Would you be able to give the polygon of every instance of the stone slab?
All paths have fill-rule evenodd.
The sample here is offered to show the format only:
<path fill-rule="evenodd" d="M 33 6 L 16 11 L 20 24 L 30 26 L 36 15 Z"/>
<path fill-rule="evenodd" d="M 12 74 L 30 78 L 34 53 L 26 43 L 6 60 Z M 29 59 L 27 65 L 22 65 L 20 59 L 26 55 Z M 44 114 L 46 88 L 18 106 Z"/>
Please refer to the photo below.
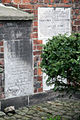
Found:
<path fill-rule="evenodd" d="M 60 34 L 65 34 L 65 33 L 69 35 L 71 34 L 71 8 L 57 8 L 43 7 L 39 7 L 38 10 L 38 37 L 41 41 L 41 38 L 45 44 L 45 40 L 47 40 L 47 39 L 52 37 L 53 36 Z"/>
<path fill-rule="evenodd" d="M 23 108 L 23 106 L 27 106 L 28 104 L 28 96 L 21 96 L 23 97 L 18 97 L 14 98 L 1 100 L 1 109 L 3 112 L 4 108 L 11 106 L 14 106 L 16 109 L 22 106 Z"/>
<path fill-rule="evenodd" d="M 7 21 L 9 22 L 5 22 L 4 29 L 5 27 L 4 34 L 5 32 L 4 39 L 4 54 L 5 70 L 5 97 L 8 98 L 17 97 L 22 96 L 29 95 L 33 94 L 33 79 L 32 75 L 33 77 L 32 60 L 32 42 L 30 38 L 31 28 L 31 23 L 33 22 L 29 21 L 26 22 L 22 21 L 11 22 Z"/>
<path fill-rule="evenodd" d="M 34 17 L 33 14 L 30 14 L 21 10 L 14 8 L 15 7 L 6 6 L 0 3 L 0 20 L 33 20 Z"/>

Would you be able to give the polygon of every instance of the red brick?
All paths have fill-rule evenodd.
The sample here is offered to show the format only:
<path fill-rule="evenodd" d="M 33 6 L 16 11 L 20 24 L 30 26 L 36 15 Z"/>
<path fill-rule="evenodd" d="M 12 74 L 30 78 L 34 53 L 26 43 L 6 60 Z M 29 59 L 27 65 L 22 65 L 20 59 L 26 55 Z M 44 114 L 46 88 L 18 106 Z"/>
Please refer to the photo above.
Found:
<path fill-rule="evenodd" d="M 45 1 L 43 0 L 38 0 L 38 3 L 43 3 Z"/>
<path fill-rule="evenodd" d="M 25 4 L 27 5 L 23 4 L 25 5 L 21 4 L 20 3 L 19 8 L 24 9 L 33 9 L 33 5 L 29 4 Z"/>
<path fill-rule="evenodd" d="M 1 93 L 0 95 L 0 99 L 6 98 L 5 97 L 4 93 Z"/>
<path fill-rule="evenodd" d="M 78 3 L 79 1 L 80 0 L 76 0 L 74 1 Z"/>
<path fill-rule="evenodd" d="M 72 31 L 76 32 L 76 26 L 73 26 L 72 29 Z"/>
<path fill-rule="evenodd" d="M 38 14 L 38 10 L 34 10 L 34 14 L 37 15 Z"/>
<path fill-rule="evenodd" d="M 2 27 L 4 25 L 0 23 L 0 27 Z"/>
<path fill-rule="evenodd" d="M 38 26 L 38 22 L 36 21 L 34 21 L 34 26 Z"/>
<path fill-rule="evenodd" d="M 43 92 L 43 88 L 38 88 L 38 92 Z"/>
<path fill-rule="evenodd" d="M 73 15 L 73 19 L 76 19 L 78 17 L 75 15 Z"/>
<path fill-rule="evenodd" d="M 30 13 L 33 13 L 33 10 L 28 9 L 26 10 L 23 11 Z"/>
<path fill-rule="evenodd" d="M 77 19 L 80 19 L 80 15 L 79 16 L 78 14 Z"/>
<path fill-rule="evenodd" d="M 41 4 L 35 4 L 34 9 L 36 9 L 37 11 L 38 7 L 43 7 L 43 5 Z"/>
<path fill-rule="evenodd" d="M 38 63 L 38 67 L 40 67 L 40 62 L 41 64 L 40 60 Z"/>
<path fill-rule="evenodd" d="M 42 73 L 41 68 L 38 68 L 38 75 L 41 75 Z"/>
<path fill-rule="evenodd" d="M 77 22 L 76 20 L 74 24 L 76 25 L 80 25 L 80 20 L 77 20 Z"/>
<path fill-rule="evenodd" d="M 76 9 L 75 12 L 75 14 L 79 14 L 79 9 Z"/>
<path fill-rule="evenodd" d="M 14 3 L 16 4 L 12 4 L 13 7 L 18 8 L 18 4 Z"/>
<path fill-rule="evenodd" d="M 57 3 L 60 3 L 62 1 L 58 0 L 54 0 L 56 4 Z"/>
<path fill-rule="evenodd" d="M 0 65 L 4 65 L 4 60 L 0 60 Z"/>
<path fill-rule="evenodd" d="M 34 93 L 37 93 L 37 89 L 34 89 Z"/>
<path fill-rule="evenodd" d="M 0 51 L 3 52 L 4 52 L 4 48 L 0 48 Z"/>
<path fill-rule="evenodd" d="M 75 4 L 75 8 L 80 9 L 80 4 Z"/>
<path fill-rule="evenodd" d="M 2 3 L 11 3 L 11 0 L 2 0 Z"/>
<path fill-rule="evenodd" d="M 54 3 L 54 0 L 49 1 L 52 3 Z"/>
<path fill-rule="evenodd" d="M 21 0 L 14 0 L 14 3 L 21 3 Z"/>
<path fill-rule="evenodd" d="M 66 7 L 67 8 L 68 7 L 72 7 L 72 4 L 55 4 L 54 7 Z"/>
<path fill-rule="evenodd" d="M 42 80 L 40 86 L 43 87 L 43 85 Z"/>
<path fill-rule="evenodd" d="M 0 93 L 4 92 L 4 88 L 2 87 L 0 87 Z"/>
<path fill-rule="evenodd" d="M 45 4 L 49 3 L 49 0 L 44 0 L 44 3 L 47 3 Z"/>
<path fill-rule="evenodd" d="M 69 3 L 69 0 L 62 0 L 63 3 Z"/>
<path fill-rule="evenodd" d="M 35 67 L 34 71 L 34 75 L 37 75 L 37 69 Z"/>
<path fill-rule="evenodd" d="M 41 55 L 42 51 L 36 51 L 32 53 L 35 55 Z"/>
<path fill-rule="evenodd" d="M 75 0 L 72 0 L 72 2 L 73 4 Z"/>
<path fill-rule="evenodd" d="M 38 3 L 38 0 L 32 0 L 31 3 Z"/>
<path fill-rule="evenodd" d="M 36 26 L 34 29 L 33 27 L 33 32 L 38 32 L 38 28 Z"/>
<path fill-rule="evenodd" d="M 38 20 L 38 16 L 37 14 L 34 18 L 34 20 Z"/>
<path fill-rule="evenodd" d="M 33 43 L 36 44 L 42 44 L 42 40 L 34 40 Z"/>
<path fill-rule="evenodd" d="M 3 41 L 0 41 L 0 46 L 3 46 Z"/>
<path fill-rule="evenodd" d="M 36 50 L 37 49 L 36 46 L 33 46 L 33 50 Z"/>
<path fill-rule="evenodd" d="M 42 50 L 42 46 L 37 46 L 37 50 Z"/>
<path fill-rule="evenodd" d="M 72 16 L 74 14 L 74 10 L 72 8 L 71 12 Z"/>
<path fill-rule="evenodd" d="M 32 1 L 30 0 L 23 0 L 22 3 L 30 3 Z"/>
<path fill-rule="evenodd" d="M 35 56 L 34 59 L 34 61 L 38 61 L 39 60 L 39 56 Z"/>
<path fill-rule="evenodd" d="M 32 38 L 38 38 L 38 33 L 33 33 L 32 36 Z"/>
<path fill-rule="evenodd" d="M 48 7 L 53 7 L 53 5 L 48 5 Z"/>
<path fill-rule="evenodd" d="M 80 26 L 78 26 L 78 31 L 80 31 Z"/>
<path fill-rule="evenodd" d="M 42 81 L 42 76 L 38 76 L 38 81 Z"/>

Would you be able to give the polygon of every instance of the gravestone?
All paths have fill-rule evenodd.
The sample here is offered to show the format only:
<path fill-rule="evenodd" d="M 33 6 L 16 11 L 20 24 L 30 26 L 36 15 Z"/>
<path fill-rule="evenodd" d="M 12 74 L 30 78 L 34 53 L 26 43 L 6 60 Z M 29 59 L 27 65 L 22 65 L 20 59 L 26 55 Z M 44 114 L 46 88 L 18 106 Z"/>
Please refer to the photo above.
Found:
<path fill-rule="evenodd" d="M 65 34 L 65 33 L 69 36 L 71 33 L 71 8 L 55 8 L 43 7 L 39 7 L 38 10 L 38 39 L 43 40 L 44 45 L 47 41 L 45 41 L 49 39 L 47 38 L 52 38 L 52 36 L 55 36 L 59 34 Z M 55 85 L 49 86 L 47 86 L 46 83 L 47 77 L 45 73 L 43 73 L 43 90 L 46 91 L 44 90 L 49 90 L 53 88 L 54 86 Z M 65 80 L 64 80 L 65 82 L 67 81 Z"/>
<path fill-rule="evenodd" d="M 5 94 L 6 98 L 11 98 L 20 96 L 29 95 L 33 93 L 33 79 L 32 74 L 33 76 L 32 67 L 32 43 L 30 38 L 31 28 L 31 23 L 33 22 L 29 21 L 10 21 L 9 23 L 9 21 L 5 23 L 4 28 L 5 28 L 4 31 L 5 35 L 4 36 L 4 53 L 5 69 Z"/>
<path fill-rule="evenodd" d="M 45 42 L 47 39 L 52 37 L 53 36 L 60 34 L 64 34 L 67 33 L 65 34 L 70 35 L 71 33 L 71 8 L 47 8 L 39 7 L 38 10 L 38 38 L 41 40 L 42 39 L 44 43 L 45 43 Z"/>

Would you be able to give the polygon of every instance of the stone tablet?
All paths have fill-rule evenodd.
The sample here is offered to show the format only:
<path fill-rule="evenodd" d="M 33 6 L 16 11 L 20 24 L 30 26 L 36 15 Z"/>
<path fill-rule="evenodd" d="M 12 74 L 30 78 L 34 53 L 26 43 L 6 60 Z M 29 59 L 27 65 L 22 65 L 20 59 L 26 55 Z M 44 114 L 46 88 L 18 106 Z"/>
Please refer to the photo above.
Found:
<path fill-rule="evenodd" d="M 67 33 L 65 34 L 70 35 L 71 33 L 71 8 L 47 8 L 39 7 L 38 10 L 38 37 L 41 41 L 42 39 L 44 43 L 48 38 L 52 38 L 51 37 L 59 34 L 63 34 Z"/>
<path fill-rule="evenodd" d="M 33 83 L 32 74 L 33 76 L 32 71 L 32 43 L 30 39 L 30 32 L 31 26 L 31 22 L 27 21 L 27 22 L 22 21 L 24 22 L 8 22 L 5 27 L 5 34 L 4 47 L 4 51 L 5 67 L 5 94 L 6 98 L 18 97 L 19 96 L 29 95 L 33 93 Z"/>

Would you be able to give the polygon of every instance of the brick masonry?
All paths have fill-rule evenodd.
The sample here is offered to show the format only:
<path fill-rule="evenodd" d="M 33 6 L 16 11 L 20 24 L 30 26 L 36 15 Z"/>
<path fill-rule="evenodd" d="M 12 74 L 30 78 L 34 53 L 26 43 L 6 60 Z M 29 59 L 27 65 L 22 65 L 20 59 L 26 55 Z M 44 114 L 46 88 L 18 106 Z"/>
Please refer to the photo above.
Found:
<path fill-rule="evenodd" d="M 3 25 L 4 26 L 2 22 L 0 22 L 0 98 L 4 98 L 4 41 L 3 43 L 4 34 L 3 27 L 4 29 Z"/>
<path fill-rule="evenodd" d="M 62 7 L 66 8 L 70 7 L 72 8 L 71 11 L 71 21 L 72 33 L 75 32 L 80 32 L 80 0 L 2 0 L 2 3 L 8 5 L 15 6 L 13 7 L 19 8 L 25 11 L 30 13 L 34 13 L 34 18 L 32 28 L 32 32 L 31 37 L 33 40 L 33 52 L 34 68 L 34 91 L 35 93 L 42 92 L 43 90 L 42 78 L 42 74 L 41 69 L 39 65 L 40 65 L 41 58 L 40 57 L 42 47 L 39 45 L 42 44 L 42 40 L 38 40 L 38 7 Z M 1 56 L 2 58 L 0 60 L 1 64 L 3 64 L 3 52 L 0 53 L 2 53 Z M 2 44 L 0 47 L 0 51 L 3 51 L 3 46 L 2 42 L 2 40 L 0 44 Z M 2 28 L 2 24 L 0 24 L 1 29 Z"/>

